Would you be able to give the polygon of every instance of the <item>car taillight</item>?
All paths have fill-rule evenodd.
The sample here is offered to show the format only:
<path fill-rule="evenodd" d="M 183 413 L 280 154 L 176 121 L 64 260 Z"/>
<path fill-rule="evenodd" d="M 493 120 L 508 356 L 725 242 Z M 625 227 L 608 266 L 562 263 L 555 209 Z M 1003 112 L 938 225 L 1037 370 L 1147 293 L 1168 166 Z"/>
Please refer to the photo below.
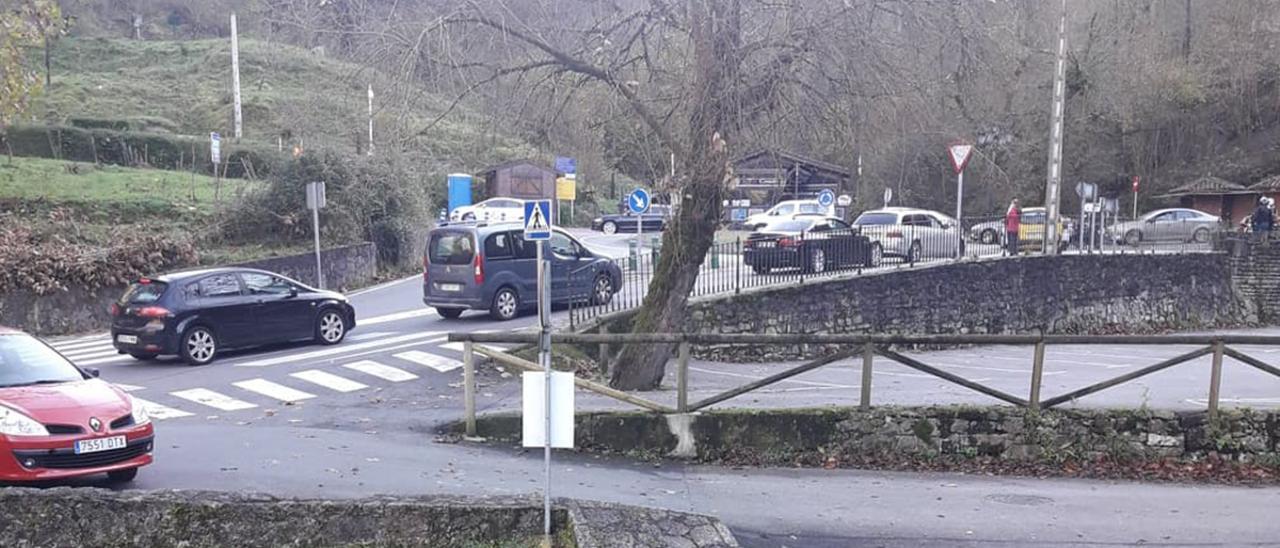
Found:
<path fill-rule="evenodd" d="M 111 316 L 120 316 L 121 308 L 118 304 L 114 303 L 109 308 Z"/>
<path fill-rule="evenodd" d="M 886 237 L 891 238 L 903 238 L 903 232 L 899 231 L 891 231 L 886 234 Z"/>
<path fill-rule="evenodd" d="M 474 277 L 476 285 L 482 285 L 484 282 L 483 259 L 482 255 L 479 253 L 475 253 Z"/>
<path fill-rule="evenodd" d="M 428 281 L 428 275 L 430 263 L 429 260 L 429 255 L 424 254 L 423 261 L 423 277 L 424 283 Z"/>
<path fill-rule="evenodd" d="M 170 311 L 162 307 L 154 306 L 148 306 L 140 309 L 136 312 L 136 315 L 145 318 L 166 318 L 171 315 Z"/>

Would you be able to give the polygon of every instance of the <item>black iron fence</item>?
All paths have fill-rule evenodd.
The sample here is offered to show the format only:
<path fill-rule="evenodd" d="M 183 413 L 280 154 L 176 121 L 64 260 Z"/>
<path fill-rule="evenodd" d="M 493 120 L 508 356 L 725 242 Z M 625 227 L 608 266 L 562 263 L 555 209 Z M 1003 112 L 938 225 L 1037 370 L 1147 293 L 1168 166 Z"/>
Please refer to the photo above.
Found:
<path fill-rule="evenodd" d="M 1222 233 L 1234 229 L 1218 222 L 1195 219 L 1128 219 L 1098 215 L 1084 219 L 1064 220 L 1053 234 L 1033 216 L 1014 232 L 1008 230 L 1003 217 L 971 217 L 958 224 L 931 219 L 926 224 L 869 226 L 790 235 L 738 232 L 712 245 L 699 269 L 699 275 L 691 293 L 693 297 L 738 293 L 750 288 L 795 285 L 830 277 L 912 267 L 921 264 L 1046 253 L 1052 248 L 1058 254 L 1137 254 L 1211 252 Z M 647 241 L 618 262 L 622 278 L 605 280 L 595 273 L 570 272 L 567 280 L 581 297 L 569 304 L 569 321 L 573 327 L 598 317 L 639 307 L 645 300 L 661 251 L 659 237 L 646 235 Z M 1049 238 L 1056 238 L 1057 246 L 1048 246 Z"/>

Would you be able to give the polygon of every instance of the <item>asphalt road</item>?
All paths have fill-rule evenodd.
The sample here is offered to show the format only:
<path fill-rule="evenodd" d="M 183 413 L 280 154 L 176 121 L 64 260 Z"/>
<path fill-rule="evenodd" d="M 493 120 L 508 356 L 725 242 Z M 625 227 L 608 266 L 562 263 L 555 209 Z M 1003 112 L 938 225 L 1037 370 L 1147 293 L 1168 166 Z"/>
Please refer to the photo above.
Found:
<path fill-rule="evenodd" d="M 148 404 L 157 420 L 156 462 L 127 488 L 254 491 L 286 496 L 358 497 L 379 494 L 538 494 L 541 484 L 540 452 L 527 453 L 517 448 L 435 443 L 435 428 L 461 416 L 461 351 L 444 340 L 449 331 L 503 331 L 533 327 L 532 315 L 499 324 L 476 312 L 449 322 L 422 306 L 420 279 L 415 277 L 352 295 L 361 323 L 346 342 L 335 347 L 285 346 L 227 355 L 210 366 L 190 367 L 173 359 L 142 363 L 113 354 L 104 335 L 57 341 L 56 345 L 79 363 L 100 368 L 104 379 L 120 384 Z M 1274 518 L 1280 490 L 1082 481 L 972 477 L 956 475 L 806 470 L 736 470 L 674 464 L 652 465 L 560 453 L 555 464 L 554 494 L 708 513 L 722 517 L 748 547 L 844 546 L 1201 545 L 1268 545 L 1280 537 Z M 1051 348 L 1045 379 L 1056 387 L 1078 386 L 1178 352 L 1180 348 Z M 848 402 L 857 395 L 858 361 L 822 369 L 725 405 L 804 405 Z M 925 361 L 1021 394 L 1031 349 L 1001 347 L 922 354 Z M 1205 364 L 1187 364 L 1187 379 L 1176 377 L 1179 367 L 1150 378 L 1146 391 L 1115 392 L 1115 400 L 1081 401 L 1089 405 L 1194 406 L 1208 384 Z M 875 362 L 876 403 L 937 403 L 980 398 L 879 361 Z M 762 377 L 787 364 L 717 364 L 694 362 L 694 393 L 705 394 Z M 1224 395 L 1254 406 L 1275 402 L 1275 381 L 1265 384 L 1230 367 L 1224 377 Z M 480 409 L 514 409 L 520 404 L 517 380 L 490 370 L 481 376 Z M 591 235 L 587 242 L 603 251 L 626 252 L 625 236 Z M 581 408 L 614 405 L 579 392 Z M 669 390 L 654 398 L 675 398 Z M 97 479 L 77 485 L 103 485 Z M 1269 349 L 1255 349 L 1264 360 Z"/>

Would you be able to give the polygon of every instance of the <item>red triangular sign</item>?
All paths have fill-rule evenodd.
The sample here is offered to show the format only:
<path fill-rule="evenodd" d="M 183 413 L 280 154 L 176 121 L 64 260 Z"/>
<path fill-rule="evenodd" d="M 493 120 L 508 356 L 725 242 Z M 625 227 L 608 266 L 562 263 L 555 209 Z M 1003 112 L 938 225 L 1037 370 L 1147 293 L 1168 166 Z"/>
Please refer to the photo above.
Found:
<path fill-rule="evenodd" d="M 949 147 L 949 151 L 952 162 L 956 172 L 961 173 L 965 168 L 970 158 L 973 149 L 973 145 L 965 144 L 954 144 Z"/>

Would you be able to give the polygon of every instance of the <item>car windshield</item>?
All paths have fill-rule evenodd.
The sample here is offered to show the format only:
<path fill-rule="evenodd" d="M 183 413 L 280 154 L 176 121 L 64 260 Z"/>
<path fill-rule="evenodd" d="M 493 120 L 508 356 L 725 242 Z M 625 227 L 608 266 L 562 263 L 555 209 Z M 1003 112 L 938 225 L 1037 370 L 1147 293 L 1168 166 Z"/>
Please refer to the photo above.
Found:
<path fill-rule="evenodd" d="M 51 384 L 84 380 L 82 373 L 67 360 L 50 348 L 29 335 L 0 335 L 0 388 L 41 384 Z"/>
<path fill-rule="evenodd" d="M 874 226 L 893 225 L 897 224 L 897 215 L 890 213 L 872 213 L 864 213 L 857 218 L 854 223 L 855 226 Z"/>
<path fill-rule="evenodd" d="M 432 235 L 429 244 L 429 259 L 432 264 L 459 265 L 470 264 L 474 257 L 474 244 L 471 235 L 466 232 L 441 232 Z"/>
<path fill-rule="evenodd" d="M 149 304 L 154 303 L 159 300 L 167 287 L 166 283 L 145 279 L 134 283 L 129 286 L 119 302 L 123 304 Z"/>
<path fill-rule="evenodd" d="M 814 223 L 815 219 L 791 219 L 768 224 L 760 231 L 775 232 L 801 232 L 808 229 Z"/>

